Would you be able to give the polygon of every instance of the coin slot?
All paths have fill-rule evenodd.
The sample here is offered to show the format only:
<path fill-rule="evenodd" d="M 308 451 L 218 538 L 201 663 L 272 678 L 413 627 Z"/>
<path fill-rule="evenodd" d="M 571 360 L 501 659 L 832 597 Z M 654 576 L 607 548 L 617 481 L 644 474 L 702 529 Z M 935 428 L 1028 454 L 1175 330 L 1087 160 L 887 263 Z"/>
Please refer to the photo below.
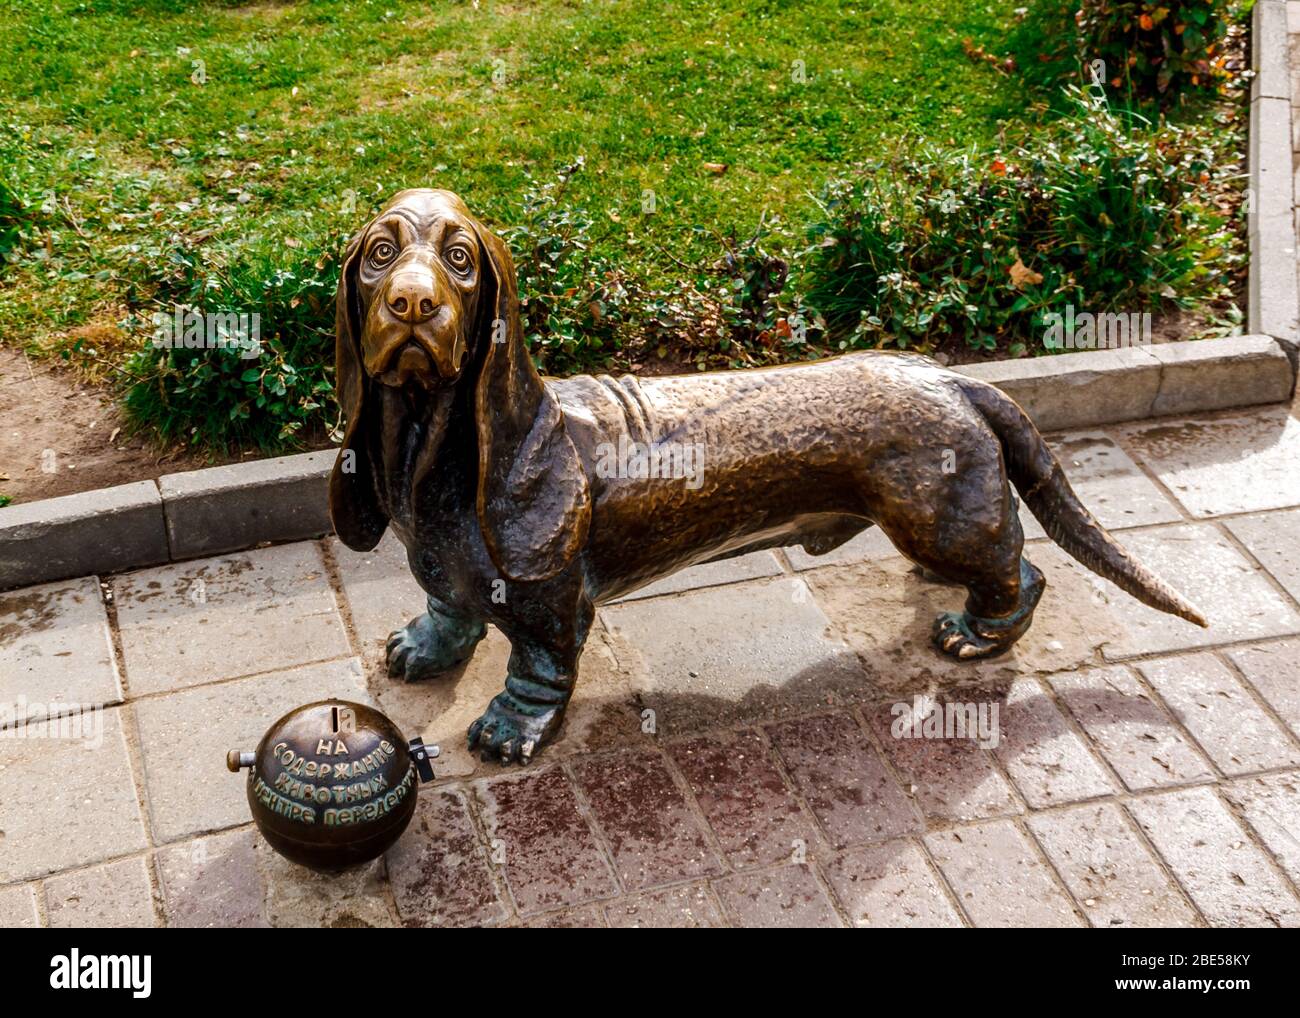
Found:
<path fill-rule="evenodd" d="M 339 710 L 337 706 L 331 708 L 332 722 L 332 733 L 337 734 L 339 730 Z"/>

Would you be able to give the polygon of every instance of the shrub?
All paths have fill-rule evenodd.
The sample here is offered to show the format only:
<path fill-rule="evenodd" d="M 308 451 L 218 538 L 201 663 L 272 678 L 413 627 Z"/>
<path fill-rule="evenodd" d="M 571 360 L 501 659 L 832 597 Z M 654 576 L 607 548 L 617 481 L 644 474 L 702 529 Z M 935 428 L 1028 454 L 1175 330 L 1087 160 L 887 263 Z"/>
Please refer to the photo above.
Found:
<path fill-rule="evenodd" d="M 800 278 L 807 303 L 822 315 L 840 346 L 934 347 L 951 337 L 978 349 L 1007 344 L 1015 352 L 1030 344 L 1045 314 L 1071 304 L 1094 311 L 1150 311 L 1173 299 L 1185 302 L 1216 284 L 1198 271 L 1198 254 L 1211 234 L 1230 245 L 1230 223 L 1204 206 L 1200 194 L 1214 170 L 1214 151 L 1194 133 L 1113 111 L 1099 94 L 1071 89 L 1073 114 L 1030 132 L 1005 154 L 976 151 L 951 152 L 923 146 L 917 154 L 870 166 L 851 179 L 830 182 L 821 198 L 822 217 L 811 225 Z"/>
<path fill-rule="evenodd" d="M 565 166 L 546 183 L 532 182 L 503 235 L 515 255 L 525 336 L 537 363 L 553 374 L 603 370 L 645 348 L 704 367 L 722 361 L 737 366 L 803 357 L 812 338 L 838 346 L 934 349 L 953 343 L 1015 355 L 1038 345 L 1046 315 L 1076 310 L 1139 312 L 1221 298 L 1227 278 L 1245 263 L 1239 223 L 1230 217 L 1229 185 L 1233 142 L 1113 110 L 1097 90 L 1067 89 L 1070 116 L 1020 129 L 999 151 L 921 146 L 826 184 L 804 250 L 791 254 L 788 229 L 765 214 L 750 236 L 713 235 L 722 254 L 712 264 L 691 266 L 676 259 L 672 282 L 660 282 L 665 266 L 626 246 L 616 262 L 610 240 L 596 233 L 604 218 L 581 206 L 569 184 L 583 162 Z M 284 246 L 245 251 L 224 264 L 203 261 L 180 239 L 146 262 L 144 315 L 180 306 L 220 313 L 258 312 L 263 326 L 261 356 L 244 360 L 238 350 L 158 349 L 146 342 L 128 364 L 127 410 L 133 422 L 166 440 L 215 449 L 250 446 L 272 451 L 297 443 L 305 430 L 338 419 L 332 400 L 332 305 L 344 237 L 339 234 L 307 254 Z"/>
<path fill-rule="evenodd" d="M 211 450 L 252 447 L 271 452 L 298 445 L 303 428 L 332 420 L 333 325 L 332 304 L 337 283 L 342 237 L 327 242 L 324 252 L 305 256 L 288 247 L 251 254 L 231 265 L 205 270 L 187 252 L 176 250 L 165 283 L 155 293 L 150 309 L 169 319 L 177 307 L 212 314 L 259 314 L 261 348 L 256 357 L 245 357 L 241 348 L 157 348 L 150 337 L 124 367 L 130 379 L 124 403 L 131 422 L 168 442 L 180 442 Z M 152 313 L 134 324 L 143 331 L 153 333 Z"/>
<path fill-rule="evenodd" d="M 723 254 L 710 266 L 677 265 L 689 274 L 666 284 L 651 284 L 657 268 L 629 249 L 617 262 L 599 251 L 594 227 L 600 218 L 575 201 L 568 185 L 584 165 L 581 157 L 543 185 L 532 181 L 505 235 L 516 263 L 525 336 L 537 363 L 555 374 L 604 369 L 614 354 L 630 344 L 671 346 L 676 353 L 701 357 L 726 353 L 745 363 L 793 335 L 779 301 L 789 272 L 784 250 L 768 250 L 783 237 L 778 223 L 764 215 L 751 237 L 715 236 Z"/>
<path fill-rule="evenodd" d="M 1077 55 L 1084 68 L 1093 68 L 1093 61 L 1102 60 L 1097 79 L 1133 94 L 1152 96 L 1178 92 L 1187 87 L 1210 87 L 1228 78 L 1222 47 L 1229 20 L 1225 0 L 1079 0 L 1079 8 L 1075 14 Z"/>
<path fill-rule="evenodd" d="M 627 321 L 632 295 L 623 271 L 593 250 L 596 216 L 571 201 L 566 193 L 572 176 L 583 168 L 583 158 L 559 170 L 554 180 L 540 184 L 531 177 L 517 214 L 502 236 L 512 250 L 517 273 L 524 335 L 536 360 L 553 373 L 591 368 L 620 344 L 619 333 Z"/>
<path fill-rule="evenodd" d="M 710 355 L 726 355 L 733 365 L 753 363 L 790 336 L 781 299 L 789 273 L 788 253 L 784 248 L 785 236 L 778 222 L 763 215 L 754 233 L 742 241 L 733 234 L 712 236 L 723 252 L 712 264 L 692 266 L 676 263 L 690 274 L 673 282 L 638 292 L 637 311 L 638 334 L 647 344 L 658 345 L 662 356 L 670 345 L 675 351 L 692 355 L 701 369 L 706 366 Z M 696 233 L 707 233 L 704 227 L 696 227 Z"/>

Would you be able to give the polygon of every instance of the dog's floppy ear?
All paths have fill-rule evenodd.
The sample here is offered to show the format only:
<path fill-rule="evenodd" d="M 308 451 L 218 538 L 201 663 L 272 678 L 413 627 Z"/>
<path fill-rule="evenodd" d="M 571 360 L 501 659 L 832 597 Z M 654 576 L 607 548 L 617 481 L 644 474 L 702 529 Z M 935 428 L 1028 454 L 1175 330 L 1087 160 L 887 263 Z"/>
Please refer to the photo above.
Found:
<path fill-rule="evenodd" d="M 478 438 L 479 470 L 476 507 L 485 542 L 495 565 L 505 576 L 518 581 L 546 580 L 564 569 L 584 544 L 591 517 L 589 484 L 579 456 L 566 431 L 563 413 L 532 365 L 523 339 L 513 262 L 505 244 L 482 226 L 475 224 L 485 264 L 479 298 L 479 328 L 473 360 L 479 365 L 474 410 Z"/>
<path fill-rule="evenodd" d="M 365 407 L 369 381 L 365 374 L 360 347 L 361 310 L 356 278 L 363 230 L 349 244 L 345 252 L 336 296 L 335 379 L 336 393 L 346 424 L 345 437 L 330 477 L 329 488 L 329 508 L 334 529 L 343 543 L 353 550 L 366 551 L 376 547 L 390 520 L 380 504 L 371 456 L 369 428 Z"/>

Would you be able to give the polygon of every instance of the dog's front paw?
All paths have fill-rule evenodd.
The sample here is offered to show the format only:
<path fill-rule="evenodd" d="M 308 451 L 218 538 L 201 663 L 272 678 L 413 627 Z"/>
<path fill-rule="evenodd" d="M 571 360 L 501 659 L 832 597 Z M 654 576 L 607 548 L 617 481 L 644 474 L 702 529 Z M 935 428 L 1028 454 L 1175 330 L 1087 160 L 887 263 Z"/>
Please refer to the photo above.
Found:
<path fill-rule="evenodd" d="M 426 613 L 414 619 L 405 627 L 391 634 L 386 645 L 387 672 L 390 677 L 412 682 L 433 677 L 448 671 L 467 659 L 487 630 L 482 623 L 459 623 L 445 616 L 436 616 Z"/>
<path fill-rule="evenodd" d="M 526 765 L 540 747 L 558 728 L 563 715 L 563 707 L 559 705 L 536 706 L 524 704 L 507 691 L 497 695 L 482 716 L 472 723 L 468 730 L 468 745 L 470 749 L 479 748 L 481 760 L 499 759 L 503 763 L 521 762 Z"/>

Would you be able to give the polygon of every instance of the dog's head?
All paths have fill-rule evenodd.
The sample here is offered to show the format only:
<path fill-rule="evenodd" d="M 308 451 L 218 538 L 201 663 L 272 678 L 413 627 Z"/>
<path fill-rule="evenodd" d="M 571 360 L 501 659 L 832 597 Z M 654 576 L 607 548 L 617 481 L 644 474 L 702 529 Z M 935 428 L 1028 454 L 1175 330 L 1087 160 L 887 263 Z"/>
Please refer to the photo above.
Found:
<path fill-rule="evenodd" d="M 345 257 L 339 304 L 340 325 L 357 345 L 358 358 L 365 375 L 386 386 L 418 385 L 427 390 L 456 381 L 461 371 L 475 319 L 482 276 L 495 271 L 481 238 L 483 231 L 457 196 L 441 190 L 410 190 L 399 193 L 350 243 Z"/>
<path fill-rule="evenodd" d="M 395 487 L 378 481 L 377 470 L 416 472 L 396 480 L 411 491 L 438 451 L 427 446 L 445 439 L 439 427 L 404 428 L 389 419 L 381 428 L 370 420 L 377 402 L 418 412 L 420 405 L 468 386 L 478 446 L 475 504 L 487 548 L 501 573 L 518 580 L 542 580 L 560 571 L 580 548 L 591 516 L 586 474 L 564 428 L 563 415 L 533 367 L 523 341 L 513 264 L 507 246 L 474 218 L 457 195 L 443 190 L 417 189 L 399 192 L 351 241 L 346 250 L 336 298 L 336 387 L 347 425 L 343 448 L 330 479 L 330 507 L 335 529 L 345 544 L 360 551 L 375 547 L 388 525 L 391 514 L 383 493 Z M 425 448 L 411 449 L 401 443 L 423 441 Z"/>

